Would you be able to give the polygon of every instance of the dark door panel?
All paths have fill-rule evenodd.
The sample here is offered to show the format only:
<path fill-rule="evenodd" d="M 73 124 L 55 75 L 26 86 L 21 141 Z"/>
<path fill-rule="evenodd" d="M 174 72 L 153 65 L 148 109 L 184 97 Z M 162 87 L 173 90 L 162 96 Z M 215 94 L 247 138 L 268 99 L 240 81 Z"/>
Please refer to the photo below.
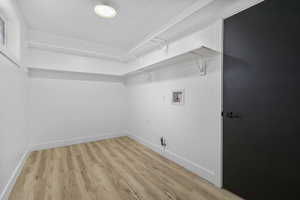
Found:
<path fill-rule="evenodd" d="M 298 1 L 267 0 L 260 4 L 229 18 L 224 21 L 224 55 L 223 96 L 224 115 L 223 120 L 223 184 L 225 188 L 247 199 L 254 200 L 274 200 L 293 199 L 294 195 L 299 195 L 300 181 L 300 64 L 300 53 L 298 49 L 300 44 L 300 5 Z M 232 115 L 225 115 L 232 112 Z"/>

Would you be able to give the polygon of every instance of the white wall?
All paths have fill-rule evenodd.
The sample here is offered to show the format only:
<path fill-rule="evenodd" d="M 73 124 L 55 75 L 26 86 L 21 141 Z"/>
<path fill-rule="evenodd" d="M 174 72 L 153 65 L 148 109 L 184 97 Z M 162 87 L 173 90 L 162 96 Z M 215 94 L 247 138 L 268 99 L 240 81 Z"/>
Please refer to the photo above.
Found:
<path fill-rule="evenodd" d="M 221 54 L 208 61 L 208 72 L 206 76 L 200 76 L 197 70 L 196 60 L 189 58 L 176 63 L 171 63 L 170 66 L 160 66 L 160 68 L 134 75 L 129 76 L 127 80 L 130 116 L 130 122 L 129 132 L 134 135 L 137 139 L 153 148 L 154 150 L 161 151 L 160 142 L 160 137 L 165 137 L 167 141 L 167 145 L 166 152 L 162 153 L 169 158 L 177 162 L 218 186 L 222 186 L 222 140 L 221 123 L 222 91 L 221 87 L 222 79 L 222 58 Z M 208 42 L 205 46 L 220 46 L 217 48 L 222 49 L 222 23 L 218 22 L 209 28 L 198 32 L 199 36 L 193 35 L 199 40 L 204 36 L 204 41 Z M 171 105 L 171 92 L 175 89 L 185 89 L 185 104 L 181 106 Z M 186 43 L 185 48 L 196 47 L 191 43 Z M 145 61 L 149 60 L 150 53 Z M 210 35 L 209 40 L 206 40 L 208 35 Z M 151 54 L 157 58 L 155 53 Z M 214 44 L 209 44 L 210 40 Z M 197 42 L 201 45 L 201 41 Z"/>
<path fill-rule="evenodd" d="M 128 80 L 128 90 L 130 109 L 130 125 L 129 132 L 135 136 L 143 142 L 146 142 L 156 149 L 160 149 L 160 137 L 165 137 L 167 141 L 166 156 L 182 164 L 213 183 L 219 186 L 221 185 L 221 83 L 221 57 L 209 62 L 208 75 L 201 77 L 198 72 L 194 62 L 191 60 L 184 63 L 178 63 L 170 68 L 162 70 L 157 70 L 152 72 L 152 78 L 149 79 L 146 74 L 142 74 L 141 77 L 135 77 L 136 81 L 132 78 Z M 175 89 L 185 89 L 185 105 L 171 105 L 171 92 Z"/>
<path fill-rule="evenodd" d="M 29 137 L 26 131 L 27 126 L 26 111 L 27 100 L 28 100 L 27 92 L 28 81 L 26 69 L 22 68 L 18 68 L 10 61 L 2 55 L 0 55 L 0 199 L 5 196 L 10 189 L 11 184 L 14 180 L 14 174 L 16 174 L 18 168 L 27 150 L 29 142 Z M 7 55 L 16 62 L 20 63 L 23 50 L 22 38 L 25 34 L 24 25 L 18 13 L 15 1 L 11 0 L 0 0 L 0 13 L 6 22 L 6 47 L 0 49 L 0 51 Z"/>
<path fill-rule="evenodd" d="M 26 111 L 27 95 L 27 76 L 25 70 L 19 69 L 5 58 L 0 55 L 0 195 L 4 189 L 21 159 L 23 155 L 26 151 L 28 146 L 28 140 L 29 136 L 25 132 L 27 123 L 25 115 Z"/>
<path fill-rule="evenodd" d="M 112 78 L 111 81 L 107 80 L 95 80 L 81 79 L 71 73 L 64 73 L 63 76 L 55 75 L 46 77 L 48 72 L 43 72 L 47 74 L 41 78 L 41 74 L 31 73 L 29 92 L 29 105 L 30 113 L 29 117 L 30 121 L 29 131 L 32 135 L 31 144 L 56 143 L 64 144 L 64 141 L 68 142 L 77 138 L 81 138 L 96 137 L 106 135 L 116 135 L 124 133 L 126 129 L 127 109 L 127 102 L 124 84 Z"/>

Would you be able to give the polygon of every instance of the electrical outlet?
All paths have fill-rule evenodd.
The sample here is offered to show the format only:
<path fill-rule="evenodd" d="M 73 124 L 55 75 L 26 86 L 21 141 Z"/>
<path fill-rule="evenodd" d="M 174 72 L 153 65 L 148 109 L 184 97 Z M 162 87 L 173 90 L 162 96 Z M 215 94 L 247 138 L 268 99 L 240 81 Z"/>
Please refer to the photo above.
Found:
<path fill-rule="evenodd" d="M 166 147 L 166 139 L 163 137 L 160 138 L 161 146 Z"/>

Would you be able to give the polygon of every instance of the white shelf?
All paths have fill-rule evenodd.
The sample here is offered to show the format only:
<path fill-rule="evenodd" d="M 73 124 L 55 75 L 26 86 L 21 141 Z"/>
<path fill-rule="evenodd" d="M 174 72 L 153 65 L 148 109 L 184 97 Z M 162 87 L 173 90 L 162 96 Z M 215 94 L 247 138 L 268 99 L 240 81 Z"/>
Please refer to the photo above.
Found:
<path fill-rule="evenodd" d="M 220 53 L 214 50 L 204 46 L 201 46 L 201 47 L 192 51 L 170 58 L 154 64 L 141 68 L 137 70 L 132 71 L 126 74 L 127 75 L 131 75 L 143 72 L 145 72 L 160 68 L 165 66 L 169 66 L 176 63 L 185 61 L 191 59 L 206 59 L 214 57 L 220 54 Z"/>

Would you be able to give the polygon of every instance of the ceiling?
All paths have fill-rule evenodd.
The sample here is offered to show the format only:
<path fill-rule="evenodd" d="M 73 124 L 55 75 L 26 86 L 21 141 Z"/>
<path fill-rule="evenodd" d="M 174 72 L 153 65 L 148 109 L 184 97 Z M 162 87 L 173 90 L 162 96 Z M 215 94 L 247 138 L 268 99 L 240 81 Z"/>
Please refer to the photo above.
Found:
<path fill-rule="evenodd" d="M 148 34 L 159 28 L 181 12 L 197 0 L 112 0 L 116 6 L 119 14 L 113 19 L 103 19 L 94 14 L 94 10 L 95 0 L 18 0 L 22 11 L 25 17 L 27 23 L 30 29 L 51 33 L 56 35 L 94 42 L 113 47 L 120 48 L 126 51 L 130 49 L 140 41 Z"/>
<path fill-rule="evenodd" d="M 113 59 L 121 61 L 128 58 L 140 55 L 160 45 L 153 43 L 153 39 L 161 39 L 170 41 L 182 36 L 193 32 L 202 28 L 213 21 L 222 18 L 228 9 L 232 6 L 237 7 L 238 3 L 246 4 L 250 2 L 257 2 L 262 0 L 104 0 L 109 2 L 116 8 L 118 13 L 116 17 L 112 19 L 104 19 L 97 16 L 94 12 L 94 5 L 101 3 L 101 0 L 16 0 L 18 3 L 29 30 L 28 39 L 28 47 L 57 51 L 85 56 L 102 57 Z"/>

